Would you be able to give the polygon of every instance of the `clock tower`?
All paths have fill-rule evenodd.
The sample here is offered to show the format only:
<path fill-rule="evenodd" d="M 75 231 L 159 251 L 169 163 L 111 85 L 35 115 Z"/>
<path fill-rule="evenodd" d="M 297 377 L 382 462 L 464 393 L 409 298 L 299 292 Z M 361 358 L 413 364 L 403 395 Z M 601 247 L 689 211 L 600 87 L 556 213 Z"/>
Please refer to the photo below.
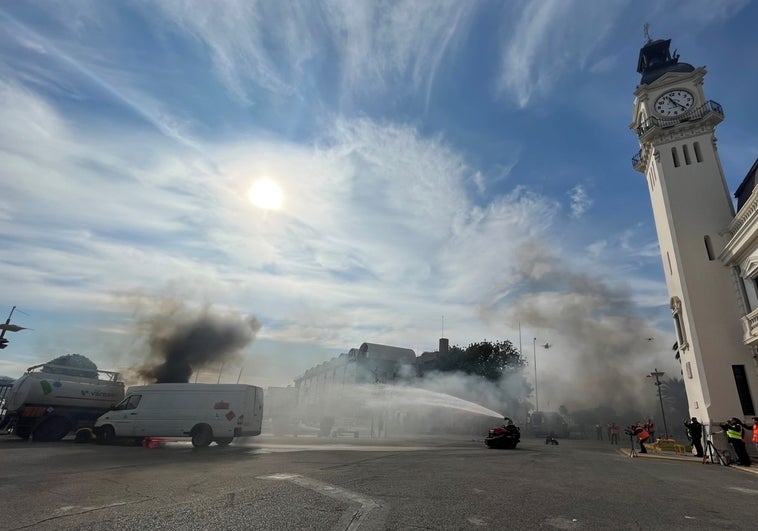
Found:
<path fill-rule="evenodd" d="M 670 53 L 670 40 L 648 40 L 640 51 L 637 69 L 642 78 L 634 93 L 633 120 L 630 127 L 638 136 L 640 150 L 633 160 L 634 168 L 645 175 L 652 206 L 676 336 L 676 343 L 691 414 L 705 424 L 722 422 L 731 417 L 749 418 L 756 415 L 752 397 L 758 392 L 758 379 L 752 367 L 752 352 L 743 342 L 740 318 L 747 313 L 739 271 L 724 266 L 717 257 L 729 239 L 725 231 L 734 217 L 734 208 L 721 166 L 716 144 L 715 128 L 725 118 L 722 107 L 705 96 L 703 85 L 706 69 L 679 62 L 679 55 Z"/>

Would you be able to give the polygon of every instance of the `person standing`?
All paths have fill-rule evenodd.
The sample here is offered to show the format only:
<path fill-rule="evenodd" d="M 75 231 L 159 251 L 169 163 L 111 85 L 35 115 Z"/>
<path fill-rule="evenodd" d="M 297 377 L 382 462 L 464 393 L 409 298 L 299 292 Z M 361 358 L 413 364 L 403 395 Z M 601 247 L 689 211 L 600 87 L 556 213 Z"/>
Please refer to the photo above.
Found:
<path fill-rule="evenodd" d="M 596 427 L 596 438 L 601 441 L 603 440 L 602 431 L 602 427 L 600 424 L 596 424 L 595 429 Z"/>
<path fill-rule="evenodd" d="M 753 428 L 752 441 L 756 450 L 758 450 L 758 417 L 753 417 Z"/>
<path fill-rule="evenodd" d="M 697 421 L 696 417 L 692 417 L 689 421 L 685 421 L 685 425 L 687 429 L 687 433 L 694 448 L 695 448 L 697 457 L 703 457 L 702 434 L 702 424 Z"/>
<path fill-rule="evenodd" d="M 644 444 L 649 438 L 649 434 L 645 428 L 638 422 L 634 427 L 633 433 L 637 436 L 639 442 L 640 448 L 640 453 L 648 453 L 644 445 Z"/>
<path fill-rule="evenodd" d="M 611 422 L 611 444 L 615 444 L 618 445 L 619 441 L 619 427 L 615 422 Z"/>
<path fill-rule="evenodd" d="M 751 460 L 747 452 L 743 439 L 744 431 L 744 427 L 741 421 L 737 418 L 733 417 L 726 422 L 720 425 L 726 433 L 729 442 L 734 449 L 739 461 L 740 465 L 745 466 L 751 466 Z"/>
<path fill-rule="evenodd" d="M 653 423 L 651 418 L 648 418 L 648 419 L 644 427 L 648 431 L 649 435 L 649 441 L 654 442 L 655 442 L 655 428 L 654 423 Z"/>

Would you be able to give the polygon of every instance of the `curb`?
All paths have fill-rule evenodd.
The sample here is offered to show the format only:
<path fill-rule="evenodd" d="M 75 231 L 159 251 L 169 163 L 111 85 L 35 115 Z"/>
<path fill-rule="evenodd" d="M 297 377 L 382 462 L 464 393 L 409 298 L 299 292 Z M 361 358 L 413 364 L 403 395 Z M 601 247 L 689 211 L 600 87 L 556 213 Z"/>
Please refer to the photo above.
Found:
<path fill-rule="evenodd" d="M 636 456 L 638 458 L 656 460 L 661 460 L 674 461 L 686 463 L 705 464 L 715 464 L 721 466 L 719 463 L 710 463 L 712 462 L 703 463 L 701 458 L 678 455 L 652 454 L 651 453 L 641 454 L 637 449 Z M 738 465 L 728 465 L 727 468 L 737 470 L 751 474 L 758 475 L 758 466 L 746 467 Z M 615 452 L 625 457 L 629 457 L 630 449 L 628 448 L 624 450 L 620 448 Z"/>

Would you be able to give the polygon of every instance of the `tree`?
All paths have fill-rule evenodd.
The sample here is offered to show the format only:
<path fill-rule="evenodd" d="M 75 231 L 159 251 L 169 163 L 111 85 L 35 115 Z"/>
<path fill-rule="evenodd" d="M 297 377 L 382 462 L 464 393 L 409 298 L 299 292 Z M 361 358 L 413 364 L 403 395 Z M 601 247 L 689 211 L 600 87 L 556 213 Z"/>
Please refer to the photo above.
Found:
<path fill-rule="evenodd" d="M 683 378 L 667 378 L 666 380 L 662 380 L 660 388 L 662 398 L 667 415 L 667 419 L 683 419 L 685 420 L 689 419 L 689 403 L 687 398 L 685 386 Z M 669 423 L 670 430 L 673 434 L 682 435 L 684 433 L 683 422 L 679 420 L 679 422 L 674 421 L 673 424 Z"/>
<path fill-rule="evenodd" d="M 456 346 L 451 347 L 447 352 L 438 358 L 436 369 L 441 372 L 460 372 L 466 374 L 480 376 L 489 381 L 497 381 L 506 376 L 517 372 L 526 366 L 526 361 L 519 352 L 509 340 L 494 342 L 484 341 L 470 344 L 466 349 Z"/>

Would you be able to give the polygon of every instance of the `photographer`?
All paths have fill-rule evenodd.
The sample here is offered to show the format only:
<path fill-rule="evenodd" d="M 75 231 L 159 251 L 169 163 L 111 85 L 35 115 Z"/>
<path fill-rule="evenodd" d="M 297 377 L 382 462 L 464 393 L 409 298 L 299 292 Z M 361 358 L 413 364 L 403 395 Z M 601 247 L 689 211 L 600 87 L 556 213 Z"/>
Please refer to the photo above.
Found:
<path fill-rule="evenodd" d="M 751 460 L 747 452 L 743 439 L 744 427 L 741 421 L 736 417 L 731 419 L 720 425 L 727 435 L 728 441 L 734 449 L 739 461 L 742 466 L 751 466 Z"/>
<path fill-rule="evenodd" d="M 703 457 L 702 434 L 702 424 L 697 421 L 696 417 L 693 417 L 689 420 L 685 420 L 684 424 L 687 429 L 687 435 L 696 450 L 696 457 Z"/>
<path fill-rule="evenodd" d="M 639 442 L 640 448 L 640 453 L 648 453 L 644 445 L 644 444 L 649 438 L 649 432 L 641 425 L 638 423 L 632 427 L 632 433 L 637 436 Z"/>

